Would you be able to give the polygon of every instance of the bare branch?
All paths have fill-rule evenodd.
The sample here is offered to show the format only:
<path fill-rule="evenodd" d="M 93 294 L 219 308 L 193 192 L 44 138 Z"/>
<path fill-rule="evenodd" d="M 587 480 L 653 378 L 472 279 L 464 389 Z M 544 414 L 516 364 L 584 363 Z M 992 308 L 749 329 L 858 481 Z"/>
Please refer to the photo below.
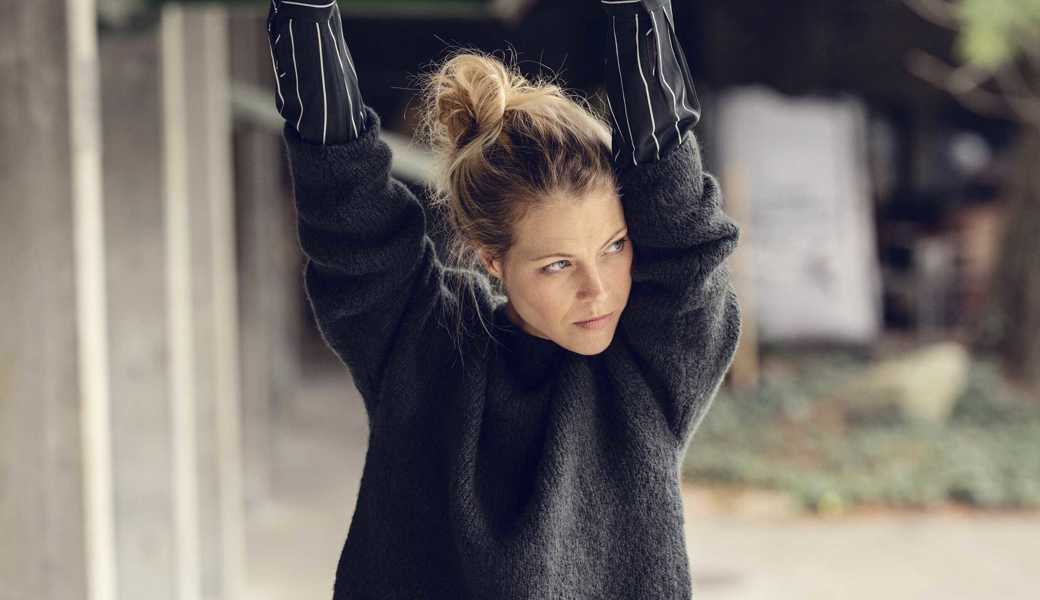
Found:
<path fill-rule="evenodd" d="M 958 70 L 932 55 L 919 49 L 912 49 L 907 53 L 906 64 L 908 71 L 938 88 L 951 94 L 965 107 L 981 115 L 1008 119 L 1016 121 L 1020 120 L 1019 115 L 1009 109 L 1007 103 L 1001 95 L 985 90 L 981 86 L 984 81 L 976 80 L 978 73 L 968 70 L 957 74 Z"/>
<path fill-rule="evenodd" d="M 1012 60 L 1000 67 L 995 73 L 995 78 L 1003 85 L 1010 95 L 1040 100 L 1037 96 L 1040 95 L 1031 85 L 1019 69 L 1017 60 Z"/>
<path fill-rule="evenodd" d="M 922 18 L 940 27 L 952 30 L 960 30 L 960 24 L 956 17 L 953 6 L 953 3 L 946 0 L 902 0 L 908 7 Z"/>
<path fill-rule="evenodd" d="M 988 70 L 980 66 L 971 63 L 967 63 L 957 67 L 947 67 L 951 70 L 947 77 L 947 85 L 950 91 L 954 93 L 966 93 L 983 85 L 985 81 L 992 77 L 992 73 Z"/>
<path fill-rule="evenodd" d="M 1032 67 L 1040 72 L 1040 44 L 1031 42 L 1033 40 L 1027 40 L 1020 44 L 1019 45 L 1023 56 L 1030 62 Z M 1031 32 L 1034 37 L 1040 40 L 1040 27 L 1035 32 Z"/>
<path fill-rule="evenodd" d="M 995 72 L 995 79 L 1004 91 L 1004 97 L 1008 104 L 1023 121 L 1040 124 L 1040 98 L 1025 80 L 1018 68 L 1016 61 L 1010 61 Z"/>
<path fill-rule="evenodd" d="M 1040 126 L 1040 91 L 1031 87 L 1029 79 L 1019 69 L 1017 60 L 1013 59 L 994 70 L 967 63 L 955 68 L 917 48 L 907 55 L 907 68 L 913 74 L 954 95 L 964 106 L 980 114 L 1010 119 L 1033 126 Z M 959 32 L 963 28 L 956 15 L 954 0 L 903 0 L 904 4 L 924 19 L 938 26 Z M 1040 67 L 1040 49 L 1027 43 L 1021 44 L 1022 56 L 1031 66 Z M 981 85 L 992 78 L 1001 89 L 1000 93 L 984 90 Z"/>

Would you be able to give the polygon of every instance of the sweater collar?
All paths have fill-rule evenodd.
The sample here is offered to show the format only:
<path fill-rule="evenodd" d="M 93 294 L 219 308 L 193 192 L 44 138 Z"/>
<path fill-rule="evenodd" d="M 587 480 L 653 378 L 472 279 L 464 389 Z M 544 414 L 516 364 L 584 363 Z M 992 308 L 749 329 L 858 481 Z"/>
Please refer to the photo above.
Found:
<path fill-rule="evenodd" d="M 564 349 L 554 341 L 529 334 L 512 321 L 506 312 L 506 303 L 502 302 L 494 309 L 494 336 L 502 344 L 500 349 L 507 364 L 507 370 L 516 377 L 516 383 L 522 387 L 529 388 L 539 385 L 558 368 Z"/>

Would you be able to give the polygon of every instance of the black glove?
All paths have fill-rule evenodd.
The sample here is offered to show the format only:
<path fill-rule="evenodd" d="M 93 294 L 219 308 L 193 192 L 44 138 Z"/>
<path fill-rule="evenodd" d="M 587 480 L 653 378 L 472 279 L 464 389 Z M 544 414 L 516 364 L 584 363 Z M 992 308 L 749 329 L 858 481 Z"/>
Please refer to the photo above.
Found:
<path fill-rule="evenodd" d="M 604 50 L 604 72 L 608 103 L 614 124 L 613 147 L 617 164 L 627 166 L 657 161 L 672 149 L 685 141 L 687 134 L 700 120 L 701 106 L 679 41 L 675 33 L 671 0 L 600 0 L 600 4 L 607 16 Z"/>
<path fill-rule="evenodd" d="M 303 139 L 320 144 L 338 144 L 357 139 L 367 125 L 354 64 L 343 35 L 340 14 L 336 0 L 271 0 L 267 21 L 267 30 L 276 83 L 276 107 L 283 118 L 295 128 Z"/>

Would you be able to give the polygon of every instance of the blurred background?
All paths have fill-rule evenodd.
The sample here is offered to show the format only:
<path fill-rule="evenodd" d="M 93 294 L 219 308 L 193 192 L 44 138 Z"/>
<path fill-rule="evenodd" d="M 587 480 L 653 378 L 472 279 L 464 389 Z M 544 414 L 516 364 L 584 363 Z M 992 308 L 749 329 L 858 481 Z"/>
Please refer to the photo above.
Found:
<path fill-rule="evenodd" d="M 727 208 L 745 231 L 732 265 L 745 315 L 739 355 L 683 461 L 685 522 L 695 594 L 702 599 L 1037 598 L 1040 537 L 1040 4 L 1034 0 L 673 0 L 677 25 L 705 112 L 696 130 L 707 169 L 721 178 Z M 323 344 L 308 311 L 265 25 L 266 1 L 168 3 L 150 0 L 40 0 L 3 3 L 0 40 L 0 599 L 327 598 L 353 510 L 369 432 L 364 410 L 348 371 Z M 552 75 L 602 106 L 601 13 L 596 0 L 339 1 L 365 101 L 380 113 L 398 177 L 423 198 L 430 156 L 411 136 L 418 120 L 415 75 L 457 45 L 514 54 L 528 76 Z"/>

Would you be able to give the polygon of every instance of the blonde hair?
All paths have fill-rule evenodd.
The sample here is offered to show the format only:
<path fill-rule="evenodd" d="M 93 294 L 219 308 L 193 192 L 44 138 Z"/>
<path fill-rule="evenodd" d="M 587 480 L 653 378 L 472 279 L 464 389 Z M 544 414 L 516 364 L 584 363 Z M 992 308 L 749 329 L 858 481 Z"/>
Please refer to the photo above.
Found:
<path fill-rule="evenodd" d="M 433 149 L 435 157 L 435 178 L 430 190 L 432 206 L 441 212 L 448 227 L 449 263 L 463 270 L 485 268 L 477 253 L 483 247 L 492 258 L 502 259 L 515 242 L 515 227 L 532 207 L 556 197 L 582 198 L 586 193 L 606 188 L 616 190 L 611 157 L 612 134 L 607 119 L 592 109 L 586 99 L 541 76 L 533 82 L 520 73 L 513 62 L 507 64 L 493 55 L 475 49 L 463 49 L 454 53 L 421 78 L 422 102 L 418 136 Z M 496 292 L 505 295 L 501 282 L 491 277 Z"/>

